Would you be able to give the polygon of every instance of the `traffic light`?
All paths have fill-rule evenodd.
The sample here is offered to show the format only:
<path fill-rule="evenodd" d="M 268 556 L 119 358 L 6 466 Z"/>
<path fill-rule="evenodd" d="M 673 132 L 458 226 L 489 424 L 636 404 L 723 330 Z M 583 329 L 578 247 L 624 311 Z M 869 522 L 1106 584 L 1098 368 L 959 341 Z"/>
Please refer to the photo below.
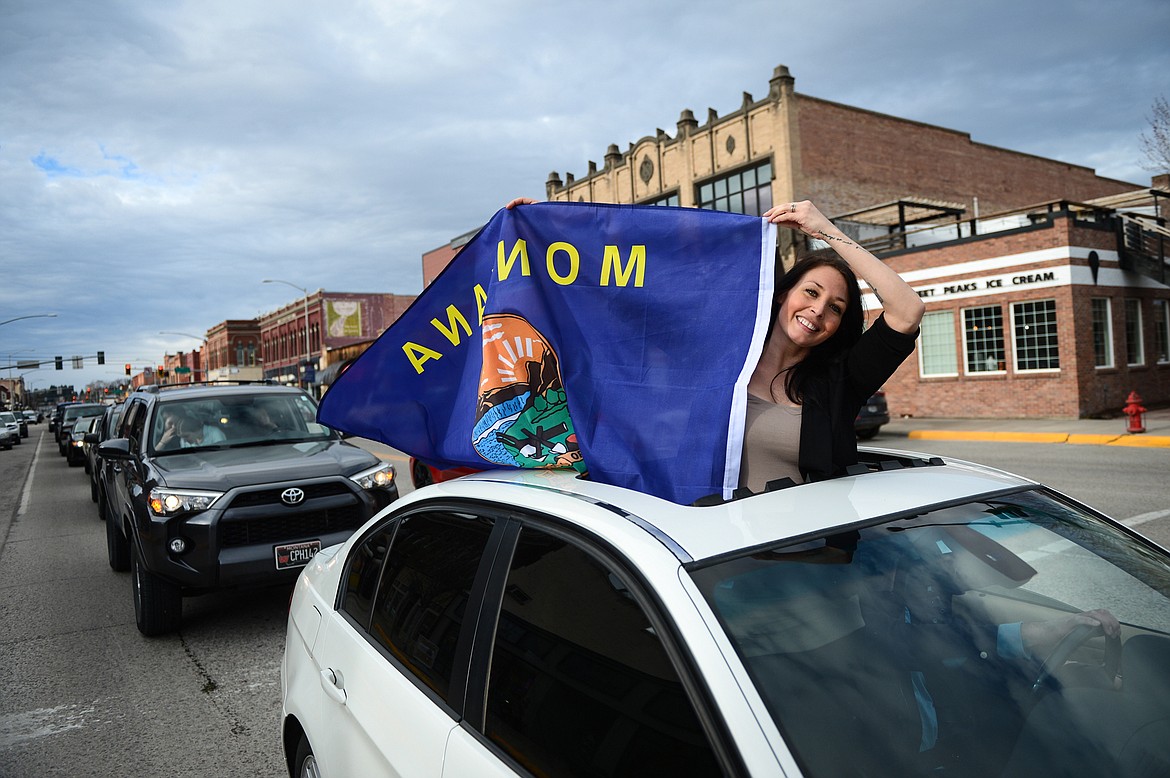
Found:
<path fill-rule="evenodd" d="M 132 375 L 132 367 L 130 363 L 126 363 L 124 366 L 125 370 L 125 375 L 129 376 Z"/>
<path fill-rule="evenodd" d="M 97 365 L 105 365 L 105 358 L 104 351 L 97 351 Z"/>
<path fill-rule="evenodd" d="M 55 370 L 63 370 L 63 356 L 55 356 Z"/>

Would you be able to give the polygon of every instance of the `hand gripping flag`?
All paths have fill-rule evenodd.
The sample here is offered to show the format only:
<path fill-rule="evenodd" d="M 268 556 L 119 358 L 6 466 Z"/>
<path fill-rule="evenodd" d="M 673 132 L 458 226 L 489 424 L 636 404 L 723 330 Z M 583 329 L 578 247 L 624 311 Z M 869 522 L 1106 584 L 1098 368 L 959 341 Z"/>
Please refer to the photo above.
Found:
<path fill-rule="evenodd" d="M 500 210 L 420 296 L 337 380 L 321 401 L 319 421 L 345 432 L 380 441 L 438 467 L 572 467 L 598 481 L 640 490 L 681 504 L 719 491 L 728 497 L 737 484 L 746 404 L 746 385 L 761 351 L 772 295 L 776 227 L 759 218 L 700 209 L 572 203 L 538 203 Z"/>

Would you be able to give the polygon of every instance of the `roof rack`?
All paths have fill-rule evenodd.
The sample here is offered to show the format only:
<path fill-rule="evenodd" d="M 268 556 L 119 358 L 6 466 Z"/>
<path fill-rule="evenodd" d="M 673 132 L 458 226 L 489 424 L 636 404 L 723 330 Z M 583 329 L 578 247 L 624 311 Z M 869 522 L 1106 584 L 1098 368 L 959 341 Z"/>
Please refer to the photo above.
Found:
<path fill-rule="evenodd" d="M 847 466 L 843 476 L 855 476 L 876 472 L 924 467 L 945 466 L 945 461 L 939 456 L 924 457 L 885 450 L 880 451 L 860 449 L 858 453 L 859 463 Z M 733 491 L 731 499 L 726 501 L 719 492 L 696 499 L 691 505 L 695 507 L 712 507 L 758 494 L 747 487 L 739 487 Z M 768 493 L 798 486 L 789 476 L 767 482 L 761 493 Z"/>
<path fill-rule="evenodd" d="M 221 379 L 177 383 L 149 384 L 139 387 L 136 391 L 151 393 L 157 393 L 162 390 L 171 390 L 204 386 L 231 385 L 282 385 L 270 379 L 249 380 Z"/>

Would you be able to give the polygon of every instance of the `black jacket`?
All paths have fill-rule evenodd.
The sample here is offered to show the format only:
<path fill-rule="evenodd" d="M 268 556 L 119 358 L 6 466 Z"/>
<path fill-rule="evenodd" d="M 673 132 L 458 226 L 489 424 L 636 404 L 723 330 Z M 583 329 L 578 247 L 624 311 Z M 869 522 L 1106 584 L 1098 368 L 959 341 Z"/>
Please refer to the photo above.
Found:
<path fill-rule="evenodd" d="M 820 374 L 811 376 L 805 385 L 801 425 L 799 466 L 806 481 L 823 480 L 842 473 L 846 467 L 857 462 L 857 446 L 854 423 L 858 411 L 873 393 L 879 389 L 913 351 L 918 333 L 904 334 L 893 330 L 886 324 L 883 313 L 862 335 L 854 346 Z"/>

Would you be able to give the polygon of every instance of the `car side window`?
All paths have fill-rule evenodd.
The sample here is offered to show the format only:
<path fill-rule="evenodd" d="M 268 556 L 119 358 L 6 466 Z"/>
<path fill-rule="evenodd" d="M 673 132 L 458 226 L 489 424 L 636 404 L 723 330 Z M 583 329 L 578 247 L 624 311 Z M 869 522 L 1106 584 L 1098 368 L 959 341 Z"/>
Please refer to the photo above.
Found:
<path fill-rule="evenodd" d="M 342 599 L 341 610 L 350 615 L 363 630 L 369 630 L 372 605 L 375 591 L 397 523 L 393 522 L 388 526 L 378 530 L 360 543 L 349 556 L 349 568 L 344 578 L 346 586 Z"/>
<path fill-rule="evenodd" d="M 436 511 L 407 516 L 401 520 L 394 536 L 377 590 L 369 630 L 370 636 L 445 701 L 450 690 L 459 635 L 473 583 L 494 521 L 465 513 Z"/>
<path fill-rule="evenodd" d="M 122 435 L 129 439 L 130 450 L 134 452 L 139 451 L 145 422 L 146 408 L 145 404 L 139 401 L 134 401 L 128 409 L 122 428 Z"/>
<path fill-rule="evenodd" d="M 522 531 L 509 570 L 492 654 L 486 706 L 485 735 L 537 775 L 577 776 L 720 775 L 720 768 L 687 694 L 652 623 L 619 571 L 595 554 L 527 525 Z"/>

